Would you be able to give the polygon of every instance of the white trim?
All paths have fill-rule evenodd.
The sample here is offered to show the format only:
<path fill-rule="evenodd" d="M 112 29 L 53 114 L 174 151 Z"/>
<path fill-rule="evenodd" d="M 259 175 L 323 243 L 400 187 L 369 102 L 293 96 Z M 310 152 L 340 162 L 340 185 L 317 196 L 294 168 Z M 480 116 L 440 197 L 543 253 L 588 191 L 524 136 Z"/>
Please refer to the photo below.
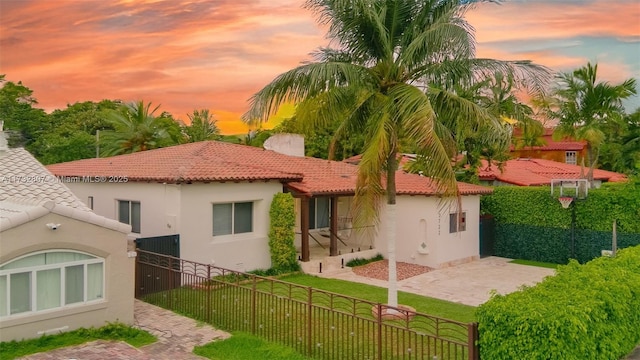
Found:
<path fill-rule="evenodd" d="M 106 282 L 105 259 L 86 252 L 64 249 L 49 249 L 51 250 L 38 251 L 26 254 L 22 256 L 12 259 L 4 264 L 0 264 L 1 267 L 24 258 L 43 254 L 54 253 L 74 253 L 91 256 L 91 259 L 87 259 L 41 265 L 21 267 L 5 270 L 0 270 L 0 276 L 6 276 L 6 292 L 4 302 L 6 315 L 0 317 L 3 321 L 9 319 L 36 314 L 65 310 L 69 308 L 106 301 Z M 37 297 L 38 271 L 60 269 L 60 293 L 59 306 L 54 307 L 42 310 L 37 310 Z M 11 293 L 11 275 L 28 273 L 30 284 L 30 310 L 12 314 L 10 305 Z M 66 304 L 66 268 L 79 265 L 83 265 L 83 288 L 82 301 Z M 88 300 L 88 266 L 92 264 L 102 264 L 102 297 L 97 299 Z"/>

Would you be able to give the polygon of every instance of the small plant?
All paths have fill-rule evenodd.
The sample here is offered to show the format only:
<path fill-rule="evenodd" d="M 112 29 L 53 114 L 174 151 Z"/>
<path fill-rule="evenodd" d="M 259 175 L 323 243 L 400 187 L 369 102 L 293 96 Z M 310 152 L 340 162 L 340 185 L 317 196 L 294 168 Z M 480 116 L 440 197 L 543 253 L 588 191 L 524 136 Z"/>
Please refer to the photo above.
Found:
<path fill-rule="evenodd" d="M 379 261 L 384 259 L 383 255 L 382 254 L 378 254 L 373 257 L 368 259 L 362 258 L 355 258 L 351 260 L 346 263 L 346 266 L 351 267 L 353 267 L 365 265 L 370 263 L 373 262 Z"/>

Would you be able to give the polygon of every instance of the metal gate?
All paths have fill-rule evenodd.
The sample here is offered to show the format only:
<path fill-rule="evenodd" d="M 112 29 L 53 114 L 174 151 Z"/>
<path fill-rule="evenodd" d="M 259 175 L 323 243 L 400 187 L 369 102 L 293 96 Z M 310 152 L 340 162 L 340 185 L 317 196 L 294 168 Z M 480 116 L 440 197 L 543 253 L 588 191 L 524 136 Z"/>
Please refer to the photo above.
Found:
<path fill-rule="evenodd" d="M 141 298 L 149 294 L 173 289 L 181 286 L 180 265 L 180 251 L 179 234 L 171 235 L 135 239 L 136 246 L 139 251 L 136 261 L 135 294 L 136 298 Z"/>
<path fill-rule="evenodd" d="M 495 255 L 495 221 L 492 215 L 481 215 L 480 218 L 480 232 L 479 230 L 480 237 L 479 241 L 480 253 L 481 258 Z"/>
<path fill-rule="evenodd" d="M 141 238 L 135 239 L 136 246 L 138 249 L 151 252 L 170 256 L 180 258 L 180 237 L 178 233 L 173 235 L 169 235 L 152 237 Z"/>

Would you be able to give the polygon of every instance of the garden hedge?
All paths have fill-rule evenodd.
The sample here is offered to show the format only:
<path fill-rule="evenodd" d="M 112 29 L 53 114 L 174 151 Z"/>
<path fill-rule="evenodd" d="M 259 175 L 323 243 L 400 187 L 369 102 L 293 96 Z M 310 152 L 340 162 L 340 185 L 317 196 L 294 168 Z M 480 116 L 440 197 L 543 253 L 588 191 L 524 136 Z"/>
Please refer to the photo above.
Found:
<path fill-rule="evenodd" d="M 299 270 L 299 265 L 296 258 L 296 251 L 294 243 L 295 237 L 295 218 L 294 199 L 290 193 L 276 193 L 273 198 L 270 209 L 270 215 L 269 244 L 272 264 L 271 265 L 274 270 L 284 272 Z"/>
<path fill-rule="evenodd" d="M 494 188 L 494 194 L 482 197 L 481 208 L 483 213 L 493 215 L 495 222 L 495 255 L 505 257 L 566 264 L 571 257 L 583 263 L 601 255 L 601 250 L 611 249 L 613 219 L 617 221 L 618 249 L 640 244 L 640 185 L 637 180 L 624 184 L 604 184 L 600 189 L 591 189 L 586 200 L 575 201 L 575 226 L 573 243 L 571 239 L 572 209 L 564 209 L 559 203 L 556 196 L 551 196 L 549 187 L 522 187 L 504 186 Z"/>
<path fill-rule="evenodd" d="M 517 292 L 506 295 L 495 295 L 477 310 L 480 339 L 480 358 L 496 360 L 526 359 L 530 360 L 545 359 L 581 360 L 586 359 L 619 359 L 631 352 L 640 341 L 640 245 L 619 251 L 615 258 L 600 257 L 584 265 L 571 261 L 567 266 L 560 266 L 555 276 L 548 277 L 534 287 L 526 287 Z"/>

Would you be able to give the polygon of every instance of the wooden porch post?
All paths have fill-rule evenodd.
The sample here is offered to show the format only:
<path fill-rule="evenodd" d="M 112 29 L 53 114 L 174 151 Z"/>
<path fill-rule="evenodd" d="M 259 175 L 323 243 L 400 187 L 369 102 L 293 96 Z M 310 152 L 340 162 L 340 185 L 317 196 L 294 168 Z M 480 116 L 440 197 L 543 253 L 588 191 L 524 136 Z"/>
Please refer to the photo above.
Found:
<path fill-rule="evenodd" d="M 337 256 L 338 254 L 337 233 L 338 229 L 337 222 L 337 197 L 334 196 L 330 198 L 330 256 Z"/>
<path fill-rule="evenodd" d="M 300 217 L 301 245 L 302 261 L 307 263 L 310 259 L 309 238 L 309 198 L 303 195 L 301 198 Z"/>

